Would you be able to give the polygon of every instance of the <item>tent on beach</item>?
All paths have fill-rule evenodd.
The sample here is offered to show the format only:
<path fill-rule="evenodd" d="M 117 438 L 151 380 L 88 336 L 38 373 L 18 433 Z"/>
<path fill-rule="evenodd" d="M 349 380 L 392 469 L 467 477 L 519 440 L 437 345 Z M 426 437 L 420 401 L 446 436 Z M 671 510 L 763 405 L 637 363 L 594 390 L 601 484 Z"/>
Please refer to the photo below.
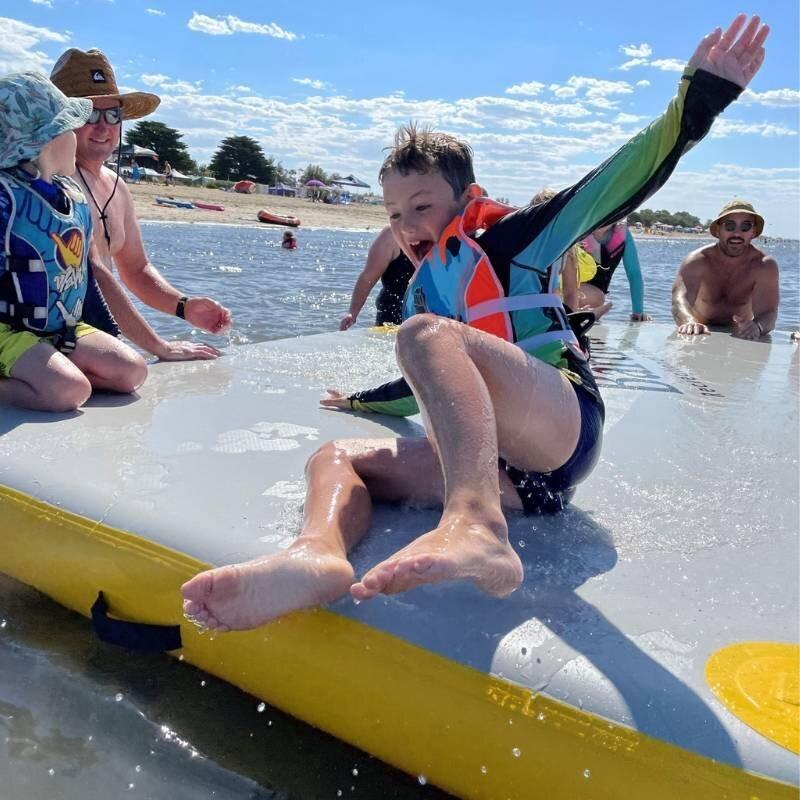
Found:
<path fill-rule="evenodd" d="M 370 188 L 370 184 L 358 178 L 351 174 L 342 178 L 330 181 L 331 184 L 337 186 L 350 186 L 356 188 Z"/>

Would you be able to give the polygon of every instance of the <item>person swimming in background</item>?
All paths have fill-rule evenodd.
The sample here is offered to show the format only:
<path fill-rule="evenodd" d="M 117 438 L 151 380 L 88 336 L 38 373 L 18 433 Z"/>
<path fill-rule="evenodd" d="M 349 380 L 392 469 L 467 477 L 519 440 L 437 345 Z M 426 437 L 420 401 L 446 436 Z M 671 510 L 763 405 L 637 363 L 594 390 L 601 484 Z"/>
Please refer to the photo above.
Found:
<path fill-rule="evenodd" d="M 393 324 L 398 325 L 402 323 L 402 303 L 410 279 L 414 271 L 414 267 L 395 240 L 388 225 L 378 235 L 370 247 L 365 265 L 354 286 L 348 311 L 340 321 L 339 331 L 345 331 L 355 323 L 362 308 L 373 287 L 380 279 L 382 287 L 376 300 L 377 311 L 375 325 Z"/>
<path fill-rule="evenodd" d="M 631 321 L 650 321 L 651 317 L 644 313 L 644 284 L 635 243 L 625 219 L 598 227 L 579 244 L 589 254 L 597 265 L 594 275 L 586 280 L 582 277 L 579 291 L 581 308 L 593 311 L 598 318 L 607 312 L 613 305 L 607 301 L 609 286 L 615 271 L 621 261 L 624 266 L 629 285 L 632 310 L 630 316 Z"/>
<path fill-rule="evenodd" d="M 293 250 L 297 248 L 297 241 L 295 236 L 293 232 L 288 230 L 284 232 L 281 244 L 281 248 Z"/>
<path fill-rule="evenodd" d="M 535 513 L 560 510 L 595 466 L 601 450 L 604 406 L 592 372 L 566 319 L 554 268 L 563 253 L 601 223 L 625 216 L 666 182 L 681 156 L 707 134 L 715 118 L 742 93 L 763 62 L 768 27 L 739 14 L 725 32 L 717 28 L 697 45 L 665 113 L 598 167 L 542 205 L 515 209 L 480 196 L 469 146 L 451 135 L 410 126 L 399 131 L 379 173 L 392 234 L 416 268 L 404 302 L 404 321 L 397 333 L 396 356 L 405 381 L 422 411 L 427 435 L 390 439 L 339 440 L 326 443 L 307 461 L 307 490 L 301 534 L 282 552 L 201 572 L 183 585 L 184 613 L 198 625 L 221 630 L 254 628 L 292 611 L 332 601 L 348 593 L 357 601 L 452 581 L 468 582 L 493 597 L 508 597 L 523 581 L 523 566 L 509 539 L 506 511 Z M 370 529 L 373 502 L 438 507 L 442 513 L 436 526 L 356 579 L 348 554 Z M 354 408 L 348 397 L 323 399 L 326 408 Z"/>

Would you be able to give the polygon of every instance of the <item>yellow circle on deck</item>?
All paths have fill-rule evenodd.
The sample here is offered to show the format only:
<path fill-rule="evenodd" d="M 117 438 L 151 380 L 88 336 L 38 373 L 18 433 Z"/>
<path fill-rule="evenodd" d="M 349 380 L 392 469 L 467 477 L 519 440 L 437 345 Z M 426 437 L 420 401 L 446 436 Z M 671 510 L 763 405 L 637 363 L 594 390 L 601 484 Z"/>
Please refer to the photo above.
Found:
<path fill-rule="evenodd" d="M 800 645 L 766 642 L 748 642 L 728 646 L 719 650 L 708 659 L 705 672 L 706 679 L 713 692 L 731 712 L 763 736 L 795 753 L 800 754 Z"/>

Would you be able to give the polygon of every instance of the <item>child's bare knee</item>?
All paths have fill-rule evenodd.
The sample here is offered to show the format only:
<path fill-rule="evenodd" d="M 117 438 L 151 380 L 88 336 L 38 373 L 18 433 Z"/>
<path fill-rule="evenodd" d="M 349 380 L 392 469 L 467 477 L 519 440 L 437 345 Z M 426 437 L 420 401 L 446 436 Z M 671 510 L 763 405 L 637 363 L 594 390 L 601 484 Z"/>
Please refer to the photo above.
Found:
<path fill-rule="evenodd" d="M 88 400 L 92 392 L 92 388 L 88 379 L 82 375 L 65 376 L 57 380 L 48 390 L 49 396 L 42 399 L 49 411 L 58 412 L 67 412 L 76 410 Z"/>
<path fill-rule="evenodd" d="M 141 387 L 147 378 L 148 370 L 147 364 L 139 354 L 132 351 L 120 359 L 114 374 L 113 379 L 114 389 L 119 392 L 128 394 L 134 392 Z"/>
<path fill-rule="evenodd" d="M 305 471 L 307 475 L 311 470 L 322 468 L 346 457 L 346 453 L 342 448 L 338 446 L 336 441 L 329 441 L 324 444 L 311 455 L 306 463 Z"/>

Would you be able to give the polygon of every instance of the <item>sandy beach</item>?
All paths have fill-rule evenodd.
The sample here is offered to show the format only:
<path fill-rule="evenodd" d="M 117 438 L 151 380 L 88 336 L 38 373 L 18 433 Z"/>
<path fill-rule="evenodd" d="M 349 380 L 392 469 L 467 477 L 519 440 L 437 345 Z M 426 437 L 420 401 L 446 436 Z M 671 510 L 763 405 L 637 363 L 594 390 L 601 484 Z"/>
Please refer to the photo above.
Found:
<path fill-rule="evenodd" d="M 243 194 L 199 187 L 171 186 L 152 184 L 128 184 L 133 197 L 137 216 L 140 221 L 169 221 L 258 225 L 257 214 L 262 208 L 279 215 L 299 217 L 303 227 L 355 229 L 380 229 L 387 223 L 386 214 L 382 205 L 353 204 L 349 205 L 330 205 L 310 200 L 258 194 Z M 196 209 L 173 208 L 155 204 L 156 196 L 211 203 L 224 206 L 224 211 Z"/>
<path fill-rule="evenodd" d="M 157 184 L 129 184 L 139 221 L 169 221 L 258 225 L 257 214 L 261 209 L 280 215 L 298 217 L 304 227 L 367 230 L 378 230 L 388 223 L 383 205 L 352 204 L 348 205 L 330 205 L 305 199 L 256 194 L 243 194 L 199 187 L 174 186 L 168 187 Z M 211 203 L 224 206 L 224 211 L 176 208 L 155 204 L 156 196 Z M 634 230 L 635 238 L 666 238 L 696 240 L 710 239 L 708 234 L 669 233 L 663 234 L 640 233 Z"/>

